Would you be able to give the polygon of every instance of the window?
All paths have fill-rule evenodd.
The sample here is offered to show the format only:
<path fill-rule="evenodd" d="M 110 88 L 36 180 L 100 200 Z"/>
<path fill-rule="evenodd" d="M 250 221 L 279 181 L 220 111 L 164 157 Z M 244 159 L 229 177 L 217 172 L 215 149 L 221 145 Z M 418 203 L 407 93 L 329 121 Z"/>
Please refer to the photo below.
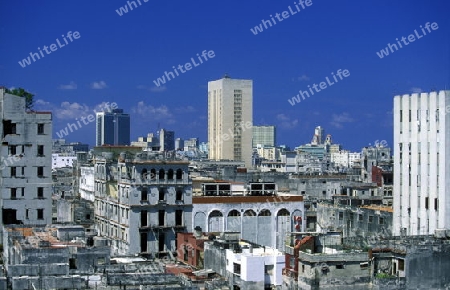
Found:
<path fill-rule="evenodd" d="M 436 197 L 434 200 L 434 208 L 437 212 L 438 208 L 438 200 Z"/>
<path fill-rule="evenodd" d="M 141 200 L 143 201 L 147 201 L 148 199 L 148 193 L 146 189 L 143 189 L 141 192 Z"/>
<path fill-rule="evenodd" d="M 158 212 L 159 222 L 159 226 L 164 226 L 165 224 L 165 211 L 163 210 L 159 210 Z"/>
<path fill-rule="evenodd" d="M 358 214 L 358 221 L 363 221 L 363 214 Z"/>
<path fill-rule="evenodd" d="M 373 223 L 373 216 L 369 216 L 369 221 L 367 222 L 372 223 Z"/>
<path fill-rule="evenodd" d="M 179 201 L 183 200 L 183 194 L 182 190 L 177 190 L 176 193 L 176 200 Z"/>
<path fill-rule="evenodd" d="M 12 188 L 10 189 L 11 195 L 11 199 L 15 199 L 17 198 L 16 194 L 17 192 L 17 188 Z"/>
<path fill-rule="evenodd" d="M 37 148 L 37 156 L 44 156 L 44 145 L 38 145 Z"/>
<path fill-rule="evenodd" d="M 147 222 L 147 212 L 148 211 L 145 210 L 141 211 L 141 227 L 146 227 L 148 225 Z"/>
<path fill-rule="evenodd" d="M 37 197 L 40 199 L 44 198 L 44 188 L 42 187 L 38 187 L 37 190 Z"/>
<path fill-rule="evenodd" d="M 37 167 L 37 176 L 40 177 L 44 177 L 44 167 Z"/>
<path fill-rule="evenodd" d="M 241 273 L 241 265 L 237 263 L 233 263 L 233 273 L 236 274 L 240 275 Z"/>
<path fill-rule="evenodd" d="M 339 212 L 339 215 L 338 216 L 340 221 L 344 220 L 343 219 L 343 212 Z"/>
<path fill-rule="evenodd" d="M 44 124 L 37 124 L 37 134 L 40 135 L 44 134 Z"/>
<path fill-rule="evenodd" d="M 337 264 L 336 267 L 336 269 L 344 269 L 344 264 Z"/>
<path fill-rule="evenodd" d="M 384 224 L 384 218 L 383 217 L 379 217 L 379 224 L 382 225 Z"/>
<path fill-rule="evenodd" d="M 17 154 L 16 151 L 17 146 L 13 145 L 9 145 L 11 146 L 8 146 L 9 155 L 15 155 Z"/>
<path fill-rule="evenodd" d="M 428 209 L 429 207 L 429 198 L 427 197 L 425 197 L 425 209 Z"/>
<path fill-rule="evenodd" d="M 29 219 L 29 209 L 26 209 L 25 212 L 26 219 Z"/>
<path fill-rule="evenodd" d="M 16 177 L 16 167 L 11 167 L 10 169 L 11 177 Z"/>
<path fill-rule="evenodd" d="M 160 188 L 159 191 L 159 200 L 165 200 L 165 195 L 164 188 Z"/>
<path fill-rule="evenodd" d="M 76 259 L 74 258 L 69 258 L 69 269 L 77 269 L 76 263 Z"/>
<path fill-rule="evenodd" d="M 404 259 L 398 259 L 398 270 L 400 271 L 404 271 Z"/>
<path fill-rule="evenodd" d="M 37 219 L 39 220 L 43 220 L 44 218 L 44 209 L 37 209 Z"/>
<path fill-rule="evenodd" d="M 178 226 L 182 226 L 183 224 L 183 210 L 176 210 L 175 213 L 175 225 Z"/>

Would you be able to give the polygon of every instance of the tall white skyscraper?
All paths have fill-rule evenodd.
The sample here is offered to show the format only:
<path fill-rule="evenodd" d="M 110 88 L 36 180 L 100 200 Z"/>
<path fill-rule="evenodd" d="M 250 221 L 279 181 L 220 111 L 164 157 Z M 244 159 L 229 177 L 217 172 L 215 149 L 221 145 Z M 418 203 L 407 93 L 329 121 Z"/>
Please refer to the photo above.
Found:
<path fill-rule="evenodd" d="M 252 128 L 253 108 L 252 104 L 253 94 L 253 84 L 252 80 L 232 79 L 226 75 L 224 78 L 214 81 L 208 82 L 208 131 L 209 153 L 209 159 L 217 160 L 226 159 L 245 162 L 246 167 L 251 167 L 252 163 Z"/>
<path fill-rule="evenodd" d="M 435 92 L 394 96 L 394 220 L 393 231 L 394 235 L 421 235 L 434 234 L 437 229 L 450 229 L 450 168 L 450 115 L 446 113 L 450 111 L 450 91 Z"/>
<path fill-rule="evenodd" d="M 109 145 L 130 145 L 130 115 L 123 113 L 123 109 L 115 109 L 105 112 L 96 112 L 96 146 Z"/>

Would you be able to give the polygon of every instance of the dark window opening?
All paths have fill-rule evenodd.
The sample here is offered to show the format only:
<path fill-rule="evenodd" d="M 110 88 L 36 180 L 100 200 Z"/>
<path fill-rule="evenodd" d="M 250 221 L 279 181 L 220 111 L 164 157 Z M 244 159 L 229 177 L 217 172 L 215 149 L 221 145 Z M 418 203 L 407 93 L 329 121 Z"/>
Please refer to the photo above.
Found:
<path fill-rule="evenodd" d="M 9 145 L 11 146 L 8 146 L 9 155 L 14 155 L 18 154 L 16 152 L 17 146 L 13 145 Z"/>
<path fill-rule="evenodd" d="M 176 210 L 175 213 L 175 225 L 178 226 L 182 226 L 183 224 L 183 210 Z"/>
<path fill-rule="evenodd" d="M 40 156 L 44 156 L 44 145 L 38 145 L 37 148 L 37 155 Z"/>
<path fill-rule="evenodd" d="M 183 171 L 181 169 L 177 169 L 176 174 L 176 178 L 177 180 L 181 180 L 182 179 Z"/>
<path fill-rule="evenodd" d="M 10 189 L 11 193 L 11 199 L 15 199 L 17 198 L 16 193 L 17 195 L 17 188 L 12 188 Z"/>
<path fill-rule="evenodd" d="M 69 258 L 69 269 L 77 269 L 76 263 L 76 259 L 74 258 Z"/>
<path fill-rule="evenodd" d="M 404 271 L 404 259 L 398 259 L 398 270 L 400 271 Z"/>
<path fill-rule="evenodd" d="M 165 200 L 165 193 L 164 188 L 160 188 L 159 191 L 159 200 Z"/>
<path fill-rule="evenodd" d="M 85 218 L 86 220 L 90 220 L 91 218 L 90 214 L 86 214 Z"/>
<path fill-rule="evenodd" d="M 146 227 L 148 225 L 147 220 L 147 212 L 148 211 L 144 210 L 142 211 L 141 212 L 141 225 L 142 227 Z"/>
<path fill-rule="evenodd" d="M 145 233 L 140 233 L 140 242 L 141 252 L 147 252 L 147 233 L 143 232 Z"/>
<path fill-rule="evenodd" d="M 144 168 L 141 172 L 141 176 L 142 180 L 146 180 L 147 178 L 147 169 Z"/>
<path fill-rule="evenodd" d="M 344 264 L 337 264 L 336 267 L 336 269 L 344 269 Z"/>
<path fill-rule="evenodd" d="M 44 134 L 44 124 L 37 124 L 37 134 L 41 135 Z"/>
<path fill-rule="evenodd" d="M 173 169 L 169 169 L 168 172 L 168 178 L 167 176 L 168 180 L 173 180 L 174 176 L 174 172 Z"/>
<path fill-rule="evenodd" d="M 19 224 L 20 222 L 21 221 L 17 220 L 17 210 L 13 209 L 3 209 L 2 213 L 3 223 L 4 224 Z"/>
<path fill-rule="evenodd" d="M 44 167 L 37 167 L 37 176 L 40 177 L 44 177 Z"/>
<path fill-rule="evenodd" d="M 44 219 L 44 209 L 37 209 L 37 219 L 42 220 Z"/>
<path fill-rule="evenodd" d="M 148 193 L 146 189 L 143 189 L 141 192 L 141 200 L 143 201 L 147 201 L 148 199 Z"/>
<path fill-rule="evenodd" d="M 434 208 L 437 212 L 438 208 L 438 200 L 436 197 L 434 200 Z"/>
<path fill-rule="evenodd" d="M 40 198 L 44 198 L 44 188 L 42 187 L 38 187 L 37 190 L 37 197 Z"/>
<path fill-rule="evenodd" d="M 164 169 L 160 169 L 159 172 L 159 179 L 162 180 L 165 178 L 165 173 Z"/>
<path fill-rule="evenodd" d="M 428 209 L 429 207 L 429 198 L 427 197 L 425 197 L 425 209 Z"/>
<path fill-rule="evenodd" d="M 158 248 L 159 252 L 163 252 L 165 249 L 165 234 L 163 233 L 159 233 L 159 237 L 158 240 L 159 246 Z"/>
<path fill-rule="evenodd" d="M 240 276 L 241 272 L 241 265 L 237 263 L 233 263 L 233 273 L 235 274 L 239 274 Z"/>
<path fill-rule="evenodd" d="M 182 190 L 177 190 L 176 193 L 176 200 L 180 201 L 183 200 L 183 194 Z"/>
<path fill-rule="evenodd" d="M 11 167 L 10 169 L 11 177 L 16 177 L 16 167 Z"/>
<path fill-rule="evenodd" d="M 156 178 L 156 170 L 155 169 L 151 169 L 150 172 L 150 179 L 155 180 Z"/>
<path fill-rule="evenodd" d="M 3 137 L 4 137 L 9 134 L 16 134 L 16 125 L 14 122 L 13 124 L 11 120 L 4 120 L 3 123 Z"/>
<path fill-rule="evenodd" d="M 165 211 L 163 210 L 159 210 L 158 212 L 159 226 L 164 226 L 165 224 Z"/>

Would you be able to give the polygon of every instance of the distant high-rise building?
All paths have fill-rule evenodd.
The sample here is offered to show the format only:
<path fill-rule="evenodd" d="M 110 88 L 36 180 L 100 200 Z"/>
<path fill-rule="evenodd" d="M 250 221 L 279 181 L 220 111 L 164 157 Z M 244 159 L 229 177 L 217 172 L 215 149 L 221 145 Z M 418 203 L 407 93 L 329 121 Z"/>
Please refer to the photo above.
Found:
<path fill-rule="evenodd" d="M 315 132 L 311 142 L 311 145 L 319 145 L 324 144 L 325 132 L 325 131 L 321 126 L 317 126 L 315 129 Z"/>
<path fill-rule="evenodd" d="M 198 149 L 199 143 L 199 139 L 197 138 L 191 138 L 187 140 L 185 140 L 184 145 L 184 150 L 187 151 L 194 151 Z"/>
<path fill-rule="evenodd" d="M 96 115 L 97 120 L 96 127 L 96 146 L 109 145 L 130 145 L 130 118 L 129 114 L 125 114 L 122 109 L 115 109 L 105 112 L 97 112 Z"/>
<path fill-rule="evenodd" d="M 164 129 L 161 129 L 159 132 L 160 147 L 160 151 L 170 151 L 175 150 L 175 135 L 174 131 L 168 131 Z"/>
<path fill-rule="evenodd" d="M 405 95 L 398 95 L 394 97 L 394 143 L 395 147 L 394 162 L 394 198 L 393 203 L 394 207 L 393 228 L 394 235 L 430 235 L 435 234 L 437 230 L 450 230 L 450 201 L 449 197 L 450 187 L 450 116 L 447 112 L 447 108 L 450 108 L 450 90 L 445 91 Z"/>
<path fill-rule="evenodd" d="M 184 150 L 184 140 L 181 138 L 176 138 L 175 141 L 175 150 Z"/>
<path fill-rule="evenodd" d="M 52 223 L 52 169 L 51 165 L 52 159 L 52 114 L 48 112 L 42 112 L 26 111 L 25 98 L 6 93 L 4 88 L 0 88 L 0 129 L 2 136 L 2 147 L 0 153 L 1 167 L 0 186 L 0 225 L 44 225 Z"/>
<path fill-rule="evenodd" d="M 253 126 L 252 131 L 253 129 L 253 133 L 252 148 L 256 148 L 259 143 L 263 146 L 274 147 L 276 144 L 276 127 L 274 126 Z"/>
<path fill-rule="evenodd" d="M 232 79 L 226 75 L 223 79 L 208 82 L 208 129 L 209 159 L 217 160 L 221 160 L 225 159 L 245 162 L 246 167 L 252 167 L 252 130 L 253 108 L 252 104 L 253 94 L 253 84 L 252 80 Z"/>

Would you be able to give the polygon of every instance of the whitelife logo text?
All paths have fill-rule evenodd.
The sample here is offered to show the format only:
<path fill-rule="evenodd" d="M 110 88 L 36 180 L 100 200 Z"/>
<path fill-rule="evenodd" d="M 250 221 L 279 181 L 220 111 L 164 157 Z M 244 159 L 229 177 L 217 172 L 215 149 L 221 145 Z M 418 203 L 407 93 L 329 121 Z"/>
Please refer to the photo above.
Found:
<path fill-rule="evenodd" d="M 31 59 L 35 62 L 41 58 L 42 57 L 43 58 L 47 55 L 51 54 L 51 53 L 56 51 L 59 48 L 61 48 L 67 45 L 75 40 L 80 38 L 81 37 L 80 32 L 76 31 L 72 33 L 72 31 L 68 31 L 70 32 L 67 32 L 66 36 L 62 35 L 63 41 L 61 41 L 57 37 L 56 41 L 57 45 L 53 43 L 48 46 L 44 45 L 42 49 L 39 46 L 38 49 L 39 53 L 35 52 L 29 52 L 30 56 L 29 56 L 21 61 L 18 62 L 21 67 L 25 69 L 26 66 L 31 64 Z M 44 50 L 46 54 L 44 54 L 43 52 Z M 67 40 L 69 38 L 70 42 Z"/>
<path fill-rule="evenodd" d="M 395 43 L 393 44 L 388 43 L 387 48 L 383 49 L 376 53 L 380 59 L 384 58 L 384 57 L 389 55 L 390 52 L 393 53 L 400 49 L 397 47 L 403 48 L 402 43 L 406 46 L 418 39 L 423 38 L 426 34 L 427 36 L 426 30 L 430 34 L 432 30 L 436 30 L 439 28 L 437 23 L 435 22 L 431 23 L 427 22 L 424 29 L 421 24 L 420 26 L 422 34 L 419 33 L 415 28 L 414 33 L 415 34 L 410 34 L 407 38 L 403 36 L 400 41 L 397 37 L 396 39 L 398 46 Z M 394 50 L 393 48 L 395 48 L 395 51 Z"/>
<path fill-rule="evenodd" d="M 209 50 L 208 53 L 205 49 L 200 56 L 197 52 L 196 56 L 197 54 L 198 64 L 196 61 L 193 56 L 190 60 L 192 61 L 182 65 L 178 65 L 177 68 L 174 66 L 171 67 L 175 70 L 169 72 L 165 71 L 163 76 L 154 80 L 153 81 L 157 87 L 159 87 L 179 75 L 178 69 L 181 73 L 185 73 L 185 72 L 190 70 L 194 67 L 196 67 L 203 63 L 203 58 L 205 62 L 206 61 L 210 58 L 214 58 L 215 54 L 213 50 Z"/>

